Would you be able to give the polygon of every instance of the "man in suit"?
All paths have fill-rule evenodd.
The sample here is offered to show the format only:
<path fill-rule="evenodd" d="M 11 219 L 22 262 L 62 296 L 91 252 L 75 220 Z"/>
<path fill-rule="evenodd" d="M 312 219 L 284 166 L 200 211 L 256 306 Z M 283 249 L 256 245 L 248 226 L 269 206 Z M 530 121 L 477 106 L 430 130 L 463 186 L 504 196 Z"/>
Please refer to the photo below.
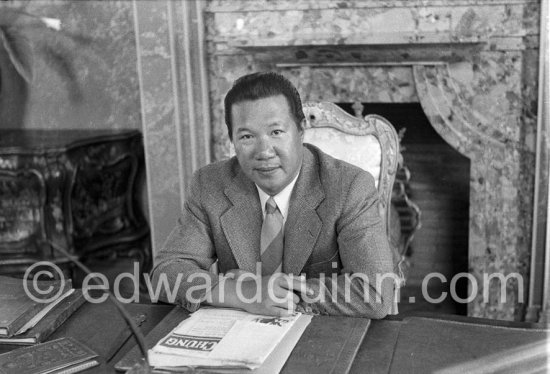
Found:
<path fill-rule="evenodd" d="M 235 148 L 236 157 L 203 167 L 195 173 L 182 216 L 155 260 L 153 280 L 161 290 L 161 300 L 179 303 L 192 312 L 202 304 L 239 308 L 255 313 L 285 316 L 296 310 L 323 314 L 361 316 L 371 318 L 383 318 L 392 306 L 394 283 L 386 276 L 393 276 L 392 258 L 383 224 L 377 209 L 378 196 L 373 177 L 366 171 L 331 157 L 310 144 L 303 144 L 303 127 L 305 120 L 299 95 L 295 87 L 283 76 L 272 72 L 250 74 L 237 80 L 225 98 L 225 118 L 230 138 Z M 216 260 L 220 275 L 210 271 Z"/>

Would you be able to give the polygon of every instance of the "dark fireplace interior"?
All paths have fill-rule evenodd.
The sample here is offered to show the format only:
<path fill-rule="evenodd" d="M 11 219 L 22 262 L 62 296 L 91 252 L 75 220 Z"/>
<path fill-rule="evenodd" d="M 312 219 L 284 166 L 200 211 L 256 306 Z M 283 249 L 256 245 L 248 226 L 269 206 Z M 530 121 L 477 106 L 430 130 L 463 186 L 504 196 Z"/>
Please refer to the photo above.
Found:
<path fill-rule="evenodd" d="M 420 309 L 419 301 L 422 305 L 426 302 L 422 297 L 421 289 L 422 281 L 427 274 L 434 272 L 442 273 L 448 281 L 442 284 L 436 277 L 428 283 L 431 298 L 438 298 L 442 292 L 449 292 L 449 287 L 452 277 L 456 274 L 468 271 L 469 192 L 470 188 L 470 160 L 448 145 L 433 128 L 424 113 L 419 103 L 362 103 L 363 107 L 362 114 L 378 114 L 389 120 L 399 133 L 404 131 L 401 141 L 401 147 L 405 166 L 410 170 L 411 177 L 407 190 L 408 197 L 421 208 L 421 227 L 416 233 L 407 254 L 407 263 L 406 268 L 407 284 L 402 293 L 402 302 L 407 303 L 412 294 L 415 298 L 415 302 Z M 449 293 L 443 305 L 424 305 L 423 309 L 443 311 L 467 315 L 467 303 L 453 303 Z M 464 299 L 468 297 L 467 282 L 464 277 L 457 282 L 455 289 L 458 297 Z M 337 104 L 352 115 L 358 107 L 350 103 Z"/>

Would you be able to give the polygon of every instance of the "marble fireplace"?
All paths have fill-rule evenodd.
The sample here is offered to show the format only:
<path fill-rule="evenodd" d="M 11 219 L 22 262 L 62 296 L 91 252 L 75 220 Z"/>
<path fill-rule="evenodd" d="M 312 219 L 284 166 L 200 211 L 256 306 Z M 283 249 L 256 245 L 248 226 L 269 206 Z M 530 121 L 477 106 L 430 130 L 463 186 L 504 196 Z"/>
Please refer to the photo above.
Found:
<path fill-rule="evenodd" d="M 418 103 L 432 126 L 444 141 L 469 160 L 468 276 L 476 280 L 468 307 L 468 315 L 512 320 L 523 318 L 528 283 L 535 160 L 539 6 L 538 0 L 348 0 L 289 0 L 151 2 L 134 1 L 138 47 L 138 64 L 148 166 L 150 212 L 154 247 L 158 248 L 177 216 L 177 207 L 181 206 L 192 171 L 202 164 L 228 157 L 230 149 L 223 118 L 223 97 L 235 79 L 244 74 L 260 70 L 277 70 L 294 82 L 305 100 L 374 103 Z M 506 301 L 499 300 L 502 290 L 498 282 L 484 283 L 484 274 L 521 274 L 523 282 L 512 279 L 505 283 Z"/>
<path fill-rule="evenodd" d="M 534 153 L 531 145 L 535 122 L 528 104 L 536 98 L 528 83 L 530 71 L 524 67 L 532 60 L 532 39 L 536 1 L 479 1 L 445 1 L 369 1 L 333 2 L 329 1 L 213 2 L 206 10 L 209 72 L 215 160 L 229 155 L 229 145 L 225 131 L 222 100 L 232 81 L 240 75 L 257 70 L 277 70 L 294 82 L 305 100 L 340 102 L 387 103 L 419 103 L 434 129 L 452 147 L 470 160 L 470 193 L 468 271 L 477 280 L 477 287 L 470 286 L 471 298 L 468 308 L 469 315 L 508 319 L 521 318 L 523 297 L 527 284 L 532 193 L 531 188 L 534 169 Z M 521 274 L 525 282 L 507 281 L 506 286 L 506 302 L 499 302 L 500 286 L 494 282 L 484 283 L 484 273 Z"/>

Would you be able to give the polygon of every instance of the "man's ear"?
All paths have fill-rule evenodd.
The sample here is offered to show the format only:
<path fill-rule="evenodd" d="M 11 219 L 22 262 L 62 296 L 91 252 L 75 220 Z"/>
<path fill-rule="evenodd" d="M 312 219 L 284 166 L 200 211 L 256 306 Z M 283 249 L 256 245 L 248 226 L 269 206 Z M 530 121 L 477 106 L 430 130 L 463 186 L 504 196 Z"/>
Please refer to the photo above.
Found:
<path fill-rule="evenodd" d="M 300 122 L 299 126 L 300 138 L 302 143 L 303 143 L 304 137 L 305 128 L 306 124 L 307 123 L 305 118 Z"/>

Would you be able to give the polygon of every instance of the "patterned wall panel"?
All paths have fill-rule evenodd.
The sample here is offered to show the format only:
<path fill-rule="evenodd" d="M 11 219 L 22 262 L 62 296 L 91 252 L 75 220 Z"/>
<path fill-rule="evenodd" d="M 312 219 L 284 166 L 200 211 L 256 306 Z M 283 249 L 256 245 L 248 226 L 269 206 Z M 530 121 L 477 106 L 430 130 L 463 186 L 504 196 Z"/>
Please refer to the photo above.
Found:
<path fill-rule="evenodd" d="M 143 129 L 145 143 L 150 217 L 154 253 L 160 249 L 180 214 L 193 171 L 210 162 L 210 119 L 208 95 L 202 49 L 204 44 L 201 40 L 203 34 L 202 19 L 202 1 L 134 1 L 135 21 L 138 42 L 137 47 Z"/>
<path fill-rule="evenodd" d="M 174 58 L 168 17 L 170 16 L 167 2 L 134 1 L 138 44 L 138 69 L 140 76 L 140 88 L 143 129 L 146 157 L 147 181 L 149 193 L 149 212 L 152 237 L 153 252 L 160 247 L 176 221 L 183 204 L 182 195 L 183 186 L 180 173 L 182 165 L 179 156 L 178 132 L 174 91 L 175 79 L 172 66 Z"/>

